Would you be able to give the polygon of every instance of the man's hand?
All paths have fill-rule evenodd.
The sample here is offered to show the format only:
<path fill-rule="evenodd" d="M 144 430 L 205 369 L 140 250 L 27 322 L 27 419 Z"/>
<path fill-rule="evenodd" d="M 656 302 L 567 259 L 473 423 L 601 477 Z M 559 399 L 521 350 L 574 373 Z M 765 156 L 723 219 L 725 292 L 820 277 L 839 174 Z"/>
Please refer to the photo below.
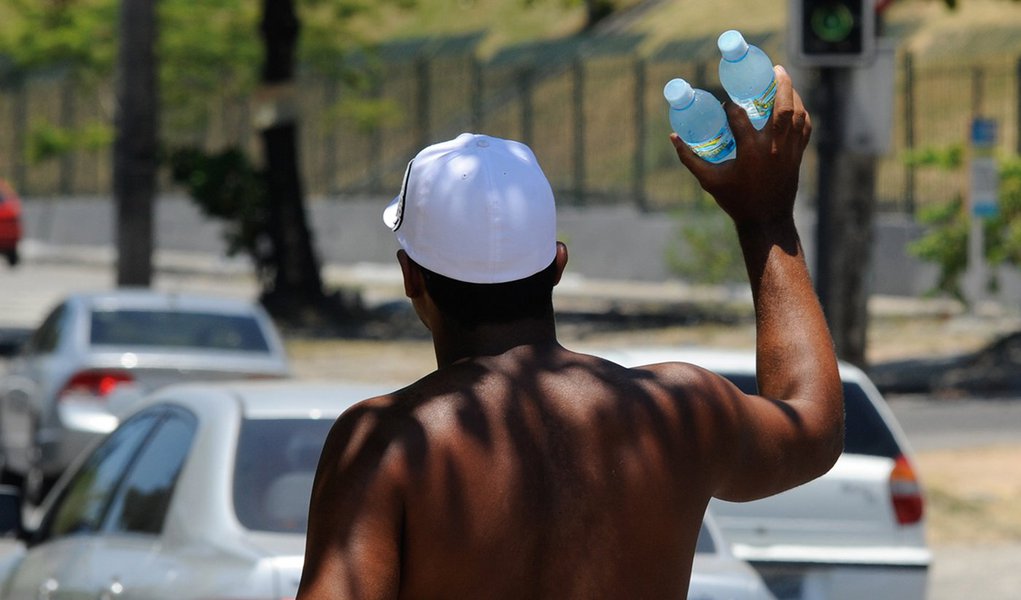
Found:
<path fill-rule="evenodd" d="M 733 102 L 726 102 L 725 107 L 737 147 L 737 158 L 720 164 L 712 164 L 700 158 L 675 134 L 670 135 L 680 161 L 694 174 L 702 186 L 739 225 L 750 222 L 767 222 L 792 216 L 800 164 L 811 133 L 811 121 L 800 97 L 793 88 L 790 77 L 783 67 L 777 65 L 774 69 L 777 85 L 777 90 L 773 112 L 765 127 L 760 132 L 752 126 L 745 111 Z"/>

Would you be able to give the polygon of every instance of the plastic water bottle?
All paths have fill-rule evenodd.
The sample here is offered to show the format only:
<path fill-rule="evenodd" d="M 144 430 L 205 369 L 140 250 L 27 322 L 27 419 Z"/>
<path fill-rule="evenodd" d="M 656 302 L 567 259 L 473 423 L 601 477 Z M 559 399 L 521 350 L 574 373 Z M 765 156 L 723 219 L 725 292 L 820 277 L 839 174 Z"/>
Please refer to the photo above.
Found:
<path fill-rule="evenodd" d="M 753 45 L 749 45 L 740 32 L 732 29 L 723 33 L 718 39 L 718 47 L 722 55 L 719 67 L 719 76 L 722 85 L 732 100 L 743 108 L 748 114 L 751 122 L 756 129 L 762 129 L 769 117 L 773 108 L 776 90 L 775 76 L 772 63 L 767 55 L 759 48 Z"/>
<path fill-rule="evenodd" d="M 717 164 L 735 157 L 736 144 L 727 119 L 726 114 L 718 100 L 708 92 L 694 88 L 683 79 L 677 78 L 667 82 L 663 92 L 669 106 L 669 120 L 673 129 L 688 146 L 703 159 Z"/>

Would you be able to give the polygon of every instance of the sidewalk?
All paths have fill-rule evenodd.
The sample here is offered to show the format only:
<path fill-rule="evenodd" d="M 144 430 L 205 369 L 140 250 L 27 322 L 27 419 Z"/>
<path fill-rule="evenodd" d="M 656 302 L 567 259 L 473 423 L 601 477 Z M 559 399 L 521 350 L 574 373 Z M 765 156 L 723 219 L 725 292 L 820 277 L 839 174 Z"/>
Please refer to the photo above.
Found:
<path fill-rule="evenodd" d="M 719 310 L 750 314 L 752 301 L 749 288 L 745 284 L 728 286 L 694 285 L 673 279 L 660 282 L 594 278 L 572 273 L 570 266 L 555 291 L 558 307 L 574 311 L 600 311 L 604 310 L 669 312 L 694 306 L 714 307 Z M 327 263 L 322 266 L 322 277 L 327 288 L 360 290 L 366 306 L 373 306 L 404 298 L 400 270 L 395 261 L 389 264 L 364 262 L 351 264 Z M 158 274 L 225 278 L 239 282 L 254 283 L 251 265 L 245 256 L 227 257 L 203 251 L 159 250 L 154 257 L 154 268 Z M 94 245 L 56 245 L 26 239 L 21 252 L 28 267 L 33 263 L 86 266 L 113 269 L 116 262 L 113 247 Z M 965 315 L 965 307 L 959 302 L 944 298 L 922 298 L 873 294 L 869 301 L 870 316 L 876 318 L 921 317 L 952 317 Z M 997 303 L 989 303 L 979 308 L 977 316 L 995 318 L 1010 316 L 1010 311 Z"/>

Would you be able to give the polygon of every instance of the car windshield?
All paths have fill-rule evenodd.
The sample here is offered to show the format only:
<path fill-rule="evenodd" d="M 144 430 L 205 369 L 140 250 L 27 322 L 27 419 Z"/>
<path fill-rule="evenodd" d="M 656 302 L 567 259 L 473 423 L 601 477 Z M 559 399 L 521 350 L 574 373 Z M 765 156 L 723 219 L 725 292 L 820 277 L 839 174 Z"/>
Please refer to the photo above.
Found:
<path fill-rule="evenodd" d="M 896 458 L 901 454 L 898 444 L 882 418 L 862 388 L 855 383 L 845 382 L 843 386 L 845 405 L 845 453 Z M 753 394 L 757 393 L 757 385 L 754 375 L 726 375 L 736 386 L 746 393 Z"/>
<path fill-rule="evenodd" d="M 307 516 L 313 480 L 322 446 L 333 423 L 333 419 L 247 419 L 242 422 L 235 463 L 233 492 L 235 512 L 240 523 L 249 530 L 292 533 L 305 533 L 307 526 Z"/>
<path fill-rule="evenodd" d="M 245 315 L 192 312 L 148 310 L 122 310 L 95 310 L 91 313 L 90 344 L 96 346 L 161 347 L 171 349 L 200 349 L 257 352 L 269 352 L 269 345 L 254 316 Z"/>

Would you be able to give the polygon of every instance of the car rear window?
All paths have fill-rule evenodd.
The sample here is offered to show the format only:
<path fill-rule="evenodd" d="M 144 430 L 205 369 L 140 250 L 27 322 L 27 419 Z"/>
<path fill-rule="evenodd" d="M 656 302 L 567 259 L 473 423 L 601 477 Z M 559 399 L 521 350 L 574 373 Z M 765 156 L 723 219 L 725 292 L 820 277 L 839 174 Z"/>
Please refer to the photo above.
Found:
<path fill-rule="evenodd" d="M 247 419 L 242 421 L 234 470 L 233 493 L 235 512 L 240 523 L 249 530 L 291 533 L 305 533 L 307 526 L 308 508 L 314 475 L 323 444 L 333 423 L 332 419 Z"/>
<path fill-rule="evenodd" d="M 896 458 L 902 453 L 893 435 L 861 386 L 850 382 L 844 382 L 843 386 L 845 405 L 845 453 Z M 726 375 L 736 386 L 746 393 L 753 394 L 757 393 L 756 377 L 749 375 Z"/>
<path fill-rule="evenodd" d="M 135 310 L 94 310 L 91 314 L 90 345 L 142 347 L 159 347 L 171 349 L 196 349 L 259 352 L 269 352 L 269 345 L 257 321 L 254 316 L 196 312 Z"/>

